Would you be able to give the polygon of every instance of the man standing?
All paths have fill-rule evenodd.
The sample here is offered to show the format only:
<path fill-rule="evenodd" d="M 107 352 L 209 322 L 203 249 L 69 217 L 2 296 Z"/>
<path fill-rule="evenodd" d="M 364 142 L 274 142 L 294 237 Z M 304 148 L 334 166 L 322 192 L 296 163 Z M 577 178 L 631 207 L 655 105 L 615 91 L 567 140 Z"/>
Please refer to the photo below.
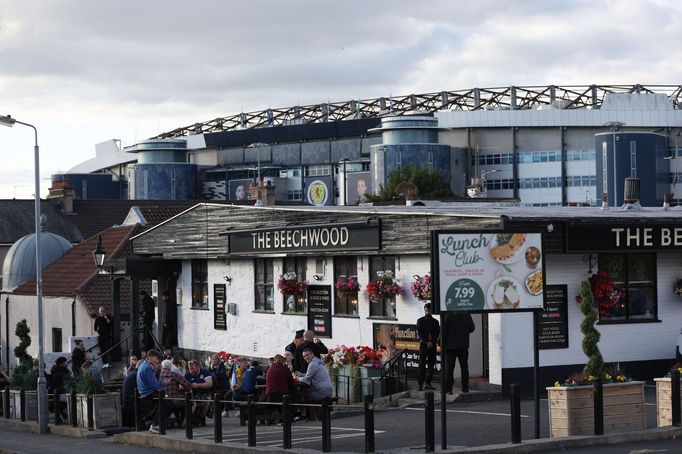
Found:
<path fill-rule="evenodd" d="M 149 350 L 154 347 L 154 343 L 151 332 L 155 318 L 155 300 L 143 289 L 140 293 L 142 300 L 142 315 L 144 330 L 144 340 L 145 350 Z"/>
<path fill-rule="evenodd" d="M 442 343 L 446 353 L 448 368 L 447 366 L 445 385 L 449 395 L 453 394 L 453 389 L 454 380 L 453 376 L 455 365 L 455 361 L 459 360 L 461 375 L 461 389 L 462 393 L 469 393 L 468 351 L 470 343 L 469 338 L 471 333 L 475 330 L 475 325 L 471 316 L 468 312 L 458 311 L 453 313 L 447 313 L 446 318 L 446 329 L 445 338 Z"/>
<path fill-rule="evenodd" d="M 303 335 L 303 341 L 299 347 L 297 348 L 295 357 L 298 366 L 297 370 L 305 374 L 309 363 L 305 361 L 303 357 L 303 351 L 306 349 L 311 349 L 316 357 L 321 358 L 322 354 L 328 354 L 328 349 L 320 340 L 314 336 L 314 332 L 311 330 L 306 330 Z"/>
<path fill-rule="evenodd" d="M 162 302 L 164 310 L 163 332 L 162 337 L 162 345 L 174 346 L 177 345 L 177 307 L 174 301 L 170 297 L 169 291 L 162 292 Z"/>
<path fill-rule="evenodd" d="M 293 371 L 299 371 L 300 367 L 298 361 L 296 357 L 296 352 L 298 348 L 303 342 L 304 332 L 306 330 L 298 330 L 295 332 L 295 336 L 292 342 L 285 347 L 285 351 L 291 353 L 292 357 L 291 363 Z"/>
<path fill-rule="evenodd" d="M 423 387 L 430 390 L 434 389 L 431 383 L 434 371 L 436 356 L 436 346 L 440 333 L 440 328 L 439 323 L 432 315 L 432 308 L 430 303 L 424 304 L 424 311 L 425 315 L 417 320 L 417 333 L 420 344 L 420 349 L 418 375 L 418 390 L 422 391 Z M 425 370 L 428 366 L 428 372 Z"/>
<path fill-rule="evenodd" d="M 103 356 L 103 364 L 108 364 L 110 355 L 108 351 L 111 347 L 112 329 L 113 325 L 111 319 L 108 315 L 104 306 L 100 306 L 98 311 L 98 315 L 95 320 L 94 329 L 98 334 L 98 341 L 100 352 Z"/>

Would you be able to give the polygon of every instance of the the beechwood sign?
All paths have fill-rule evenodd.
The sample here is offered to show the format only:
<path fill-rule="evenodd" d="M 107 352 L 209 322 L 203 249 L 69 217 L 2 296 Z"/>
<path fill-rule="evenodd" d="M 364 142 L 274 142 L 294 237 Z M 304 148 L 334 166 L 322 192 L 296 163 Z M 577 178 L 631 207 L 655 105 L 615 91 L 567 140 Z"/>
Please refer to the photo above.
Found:
<path fill-rule="evenodd" d="M 682 250 L 682 221 L 679 225 L 661 224 L 643 224 L 631 225 L 625 224 L 593 225 L 571 224 L 567 225 L 566 234 L 566 252 L 623 251 L 650 251 L 669 251 L 673 249 Z"/>

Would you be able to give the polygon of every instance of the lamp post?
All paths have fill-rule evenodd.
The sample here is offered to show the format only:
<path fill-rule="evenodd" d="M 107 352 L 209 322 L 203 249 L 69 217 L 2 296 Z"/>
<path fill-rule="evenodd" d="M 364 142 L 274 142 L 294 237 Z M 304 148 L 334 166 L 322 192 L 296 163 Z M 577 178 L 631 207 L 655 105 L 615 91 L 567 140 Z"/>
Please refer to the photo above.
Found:
<path fill-rule="evenodd" d="M 39 361 L 38 396 L 38 418 L 40 433 L 43 434 L 47 433 L 48 425 L 48 407 L 44 357 L 44 320 L 42 296 L 42 289 L 43 285 L 42 278 L 41 247 L 40 210 L 40 194 L 39 155 L 39 151 L 37 131 L 36 127 L 30 124 L 18 121 L 9 115 L 5 116 L 0 115 L 0 124 L 10 127 L 18 124 L 33 128 L 35 140 L 34 153 L 34 198 L 35 204 L 34 208 L 36 255 L 35 261 L 36 271 L 36 289 L 38 312 L 39 336 L 39 351 L 38 355 Z"/>
<path fill-rule="evenodd" d="M 255 148 L 257 152 L 257 182 L 259 185 L 260 181 L 260 148 L 263 147 L 267 146 L 267 144 L 258 142 L 257 143 L 253 143 L 249 145 L 248 144 L 248 148 Z"/>

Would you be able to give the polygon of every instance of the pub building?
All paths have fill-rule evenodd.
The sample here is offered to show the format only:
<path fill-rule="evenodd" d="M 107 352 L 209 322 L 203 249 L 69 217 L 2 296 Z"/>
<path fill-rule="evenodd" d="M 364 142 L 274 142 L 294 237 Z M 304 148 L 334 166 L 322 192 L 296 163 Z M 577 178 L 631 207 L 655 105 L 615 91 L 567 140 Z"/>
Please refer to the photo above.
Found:
<path fill-rule="evenodd" d="M 599 308 L 600 348 L 606 363 L 617 363 L 639 380 L 662 375 L 675 360 L 676 342 L 682 326 L 682 300 L 674 291 L 677 280 L 682 278 L 682 210 L 650 208 L 628 211 L 590 207 L 525 208 L 491 203 L 436 204 L 432 206 L 278 207 L 253 207 L 202 203 L 131 239 L 134 255 L 146 261 L 174 261 L 179 272 L 174 283 L 178 310 L 178 345 L 187 357 L 201 357 L 208 352 L 225 351 L 242 356 L 266 358 L 282 352 L 298 329 L 313 329 L 327 346 L 385 344 L 390 329 L 397 333 L 397 349 L 416 347 L 414 325 L 423 312 L 423 304 L 411 294 L 410 283 L 431 270 L 432 232 L 462 232 L 492 238 L 503 232 L 527 232 L 536 234 L 541 253 L 533 262 L 523 260 L 530 247 L 523 246 L 498 264 L 501 275 L 512 268 L 520 270 L 518 297 L 521 301 L 532 290 L 525 281 L 541 269 L 539 286 L 532 295 L 541 293 L 538 334 L 541 385 L 549 385 L 582 368 L 586 360 L 581 348 L 580 322 L 584 319 L 575 298 L 589 272 L 607 271 L 624 295 L 616 304 Z M 522 312 L 523 304 L 508 309 L 491 303 L 498 295 L 493 287 L 482 288 L 481 306 L 474 307 L 475 332 L 471 336 L 470 361 L 471 377 L 485 377 L 492 384 L 521 383 L 528 391 L 533 375 L 533 312 Z M 371 303 L 366 290 L 367 283 L 386 271 L 392 271 L 405 294 Z M 284 285 L 310 284 L 299 295 L 278 292 L 278 279 L 285 279 Z M 351 276 L 359 281 L 360 290 L 338 289 L 336 282 L 347 282 Z M 477 242 L 478 254 L 490 261 L 489 240 Z"/>

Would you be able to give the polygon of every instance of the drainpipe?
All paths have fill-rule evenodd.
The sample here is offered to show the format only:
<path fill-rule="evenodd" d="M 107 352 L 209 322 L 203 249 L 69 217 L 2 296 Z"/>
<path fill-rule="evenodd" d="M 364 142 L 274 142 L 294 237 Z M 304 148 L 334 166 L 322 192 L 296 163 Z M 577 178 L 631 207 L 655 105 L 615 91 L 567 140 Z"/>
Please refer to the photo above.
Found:
<path fill-rule="evenodd" d="M 71 327 L 72 337 L 76 337 L 76 300 L 74 299 L 71 304 Z"/>

